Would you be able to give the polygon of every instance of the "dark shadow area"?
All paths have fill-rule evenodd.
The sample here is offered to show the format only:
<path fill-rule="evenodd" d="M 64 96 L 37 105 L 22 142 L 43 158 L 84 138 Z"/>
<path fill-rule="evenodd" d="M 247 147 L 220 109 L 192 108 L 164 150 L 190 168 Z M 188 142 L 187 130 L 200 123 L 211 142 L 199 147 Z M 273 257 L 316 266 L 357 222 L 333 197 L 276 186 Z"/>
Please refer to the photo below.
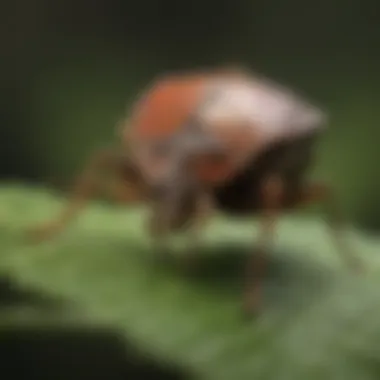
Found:
<path fill-rule="evenodd" d="M 266 269 L 263 273 L 263 281 L 265 298 L 269 304 L 282 308 L 293 308 L 297 306 L 301 307 L 316 298 L 323 296 L 331 287 L 336 277 L 331 269 L 311 260 L 305 251 L 305 255 L 294 255 L 286 251 L 268 253 Z M 167 270 L 172 272 L 177 271 L 178 275 L 185 274 L 187 279 L 205 287 L 215 294 L 229 294 L 235 297 L 240 297 L 245 280 L 244 275 L 247 263 L 255 254 L 255 248 L 248 244 L 230 244 L 216 245 L 204 248 L 195 259 L 194 267 L 188 268 L 181 262 L 181 258 L 171 261 Z"/>
<path fill-rule="evenodd" d="M 379 237 L 380 235 L 380 220 L 378 217 L 378 209 L 374 208 L 356 222 L 358 228 L 360 228 L 364 233 L 372 235 L 370 236 Z"/>
<path fill-rule="evenodd" d="M 156 379 L 172 380 L 188 378 L 179 370 L 158 362 L 140 353 L 133 348 L 125 345 L 124 340 L 115 332 L 106 330 L 75 328 L 17 328 L 0 331 L 0 356 L 2 379 L 7 380 L 23 379 L 54 380 L 89 380 Z"/>
<path fill-rule="evenodd" d="M 29 306 L 37 308 L 44 311 L 58 311 L 67 306 L 67 303 L 62 300 L 46 296 L 46 295 L 28 289 L 24 289 L 19 286 L 8 277 L 2 275 L 0 278 L 0 311 L 10 307 L 25 306 Z"/>
<path fill-rule="evenodd" d="M 1 379 L 8 380 L 24 379 L 53 380 L 91 380 L 102 379 L 107 380 L 120 379 L 186 379 L 180 370 L 156 361 L 137 351 L 134 347 L 125 345 L 125 340 L 115 331 L 76 327 L 61 327 L 57 328 L 43 327 L 14 326 L 9 328 L 0 330 L 0 357 Z M 47 314 L 51 312 L 60 312 L 64 313 L 71 304 L 55 298 L 48 297 L 42 293 L 21 288 L 10 278 L 3 276 L 0 279 L 0 314 L 10 308 L 15 309 L 28 306 Z"/>

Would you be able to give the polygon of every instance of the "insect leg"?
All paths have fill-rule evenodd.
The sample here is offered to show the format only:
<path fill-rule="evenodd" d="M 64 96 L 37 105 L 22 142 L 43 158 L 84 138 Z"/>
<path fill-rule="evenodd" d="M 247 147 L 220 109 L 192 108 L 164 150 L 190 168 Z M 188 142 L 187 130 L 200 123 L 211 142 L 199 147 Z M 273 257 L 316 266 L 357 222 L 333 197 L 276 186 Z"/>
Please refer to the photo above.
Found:
<path fill-rule="evenodd" d="M 41 225 L 34 226 L 27 231 L 29 237 L 36 241 L 42 241 L 50 238 L 62 231 L 83 209 L 91 198 L 94 198 L 100 191 L 105 182 L 103 175 L 111 173 L 120 175 L 121 164 L 125 159 L 119 152 L 112 150 L 97 151 L 90 157 L 82 172 L 78 177 L 70 194 L 68 203 L 59 214 L 59 215 L 52 220 Z M 126 188 L 121 188 L 120 183 L 116 186 L 107 188 L 109 194 L 113 199 L 117 198 L 119 202 L 123 198 L 124 204 L 133 192 L 125 192 Z"/>
<path fill-rule="evenodd" d="M 184 257 L 184 264 L 188 267 L 192 267 L 194 262 L 194 258 L 199 248 L 202 234 L 204 230 L 205 226 L 211 215 L 213 210 L 213 204 L 211 196 L 205 192 L 201 191 L 197 194 L 193 220 L 189 222 L 190 224 L 187 238 L 188 242 L 188 246 Z"/>
<path fill-rule="evenodd" d="M 261 187 L 262 193 L 262 210 L 258 250 L 247 263 L 246 270 L 246 287 L 244 297 L 244 308 L 245 312 L 250 313 L 257 310 L 260 302 L 261 292 L 261 278 L 265 270 L 266 264 L 266 255 L 273 241 L 275 232 L 275 226 L 278 219 L 281 208 L 282 197 L 284 188 L 282 179 L 277 176 L 272 176 L 263 182 Z"/>
<path fill-rule="evenodd" d="M 171 231 L 169 222 L 167 218 L 167 214 L 162 204 L 155 202 L 151 207 L 151 213 L 150 217 L 148 221 L 148 231 L 153 241 L 154 247 L 156 252 L 156 256 L 159 261 L 166 261 L 169 257 L 168 237 Z"/>
<path fill-rule="evenodd" d="M 326 206 L 329 219 L 330 219 L 329 225 L 331 233 L 343 261 L 345 261 L 349 267 L 356 271 L 364 271 L 363 263 L 359 259 L 357 255 L 352 251 L 351 246 L 344 235 L 346 228 L 346 219 L 343 215 L 342 209 L 339 205 L 335 194 L 331 187 L 323 183 L 310 183 L 312 184 L 305 185 L 299 197 L 298 202 L 299 205 L 308 205 L 321 202 Z"/>
<path fill-rule="evenodd" d="M 166 261 L 169 253 L 168 240 L 170 234 L 175 226 L 175 222 L 181 211 L 181 203 L 184 189 L 182 175 L 175 168 L 171 168 L 166 176 L 150 186 L 150 206 L 151 214 L 148 223 L 148 230 L 152 239 L 157 252 L 156 256 L 157 256 L 159 260 Z M 176 163 L 172 165 L 176 166 Z"/>

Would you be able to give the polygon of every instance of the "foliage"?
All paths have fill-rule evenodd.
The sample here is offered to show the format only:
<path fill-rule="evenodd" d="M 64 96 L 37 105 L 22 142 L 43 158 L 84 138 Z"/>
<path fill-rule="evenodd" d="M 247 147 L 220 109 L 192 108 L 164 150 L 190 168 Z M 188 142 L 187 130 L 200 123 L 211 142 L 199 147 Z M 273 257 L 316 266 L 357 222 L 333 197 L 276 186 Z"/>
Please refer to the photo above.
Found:
<path fill-rule="evenodd" d="M 265 284 L 265 302 L 261 315 L 250 322 L 242 318 L 240 306 L 241 276 L 243 265 L 255 236 L 256 221 L 216 218 L 205 232 L 204 246 L 199 253 L 197 270 L 191 275 L 183 273 L 179 265 L 182 250 L 176 248 L 173 263 L 162 266 L 154 262 L 154 250 L 143 230 L 144 210 L 112 207 L 98 203 L 93 205 L 59 238 L 40 245 L 31 245 L 22 237 L 25 227 L 53 216 L 62 203 L 58 197 L 45 190 L 12 185 L 0 189 L 0 271 L 11 276 L 19 283 L 58 297 L 63 297 L 82 307 L 89 320 L 97 320 L 119 328 L 139 347 L 162 360 L 179 364 L 198 378 L 226 380 L 235 379 L 302 380 L 306 379 L 363 380 L 377 379 L 380 374 L 380 308 L 378 268 L 380 241 L 351 230 L 349 236 L 368 267 L 368 274 L 357 276 L 345 270 L 328 235 L 322 220 L 293 216 L 284 217 L 279 229 L 275 251 L 269 257 L 270 265 Z"/>

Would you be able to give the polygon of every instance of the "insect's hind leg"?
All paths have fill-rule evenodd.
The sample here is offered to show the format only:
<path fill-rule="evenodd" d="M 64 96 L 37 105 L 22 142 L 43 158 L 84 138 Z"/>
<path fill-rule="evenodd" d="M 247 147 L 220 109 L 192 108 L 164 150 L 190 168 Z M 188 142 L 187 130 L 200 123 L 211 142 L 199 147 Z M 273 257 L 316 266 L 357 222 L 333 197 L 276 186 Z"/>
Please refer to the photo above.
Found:
<path fill-rule="evenodd" d="M 337 248 L 338 252 L 349 267 L 355 271 L 361 272 L 365 269 L 363 263 L 352 249 L 352 246 L 348 242 L 344 233 L 346 229 L 346 219 L 343 215 L 343 213 L 335 194 L 331 187 L 324 183 L 315 183 L 307 184 L 302 188 L 297 200 L 297 206 L 305 206 L 318 203 L 322 203 L 326 207 L 328 215 L 330 229 Z"/>
<path fill-rule="evenodd" d="M 99 195 L 104 186 L 107 182 L 106 176 L 112 175 L 115 179 L 122 178 L 123 173 L 125 181 L 130 175 L 131 181 L 129 188 L 124 188 L 120 186 L 121 182 L 117 182 L 119 186 L 108 187 L 107 190 L 108 195 L 120 202 L 127 203 L 128 199 L 133 199 L 136 195 L 136 191 L 126 191 L 133 189 L 135 184 L 137 185 L 137 180 L 131 171 L 126 170 L 128 166 L 128 159 L 115 149 L 108 149 L 95 152 L 88 160 L 83 170 L 80 174 L 75 182 L 70 194 L 68 203 L 56 217 L 49 221 L 41 225 L 32 226 L 27 232 L 28 237 L 33 241 L 38 242 L 51 238 L 60 232 L 82 211 L 89 201 Z"/>

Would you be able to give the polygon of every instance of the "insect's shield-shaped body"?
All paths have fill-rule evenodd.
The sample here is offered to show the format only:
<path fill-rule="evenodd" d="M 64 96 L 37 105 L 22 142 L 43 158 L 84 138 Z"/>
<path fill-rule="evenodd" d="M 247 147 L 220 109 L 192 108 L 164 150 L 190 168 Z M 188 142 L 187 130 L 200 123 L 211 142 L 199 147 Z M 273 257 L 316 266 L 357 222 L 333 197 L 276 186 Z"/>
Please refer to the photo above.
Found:
<path fill-rule="evenodd" d="M 244 169 L 244 165 L 272 145 L 284 141 L 289 141 L 320 131 L 326 124 L 326 115 L 319 109 L 286 88 L 266 78 L 235 70 L 231 72 L 194 73 L 172 76 L 160 80 L 145 93 L 136 105 L 132 115 L 129 139 L 135 159 L 149 181 L 155 181 L 168 175 L 174 166 L 178 166 L 180 160 L 192 154 L 199 154 L 199 164 L 197 168 L 202 179 L 211 183 L 219 183 L 227 180 L 238 170 Z M 223 159 L 214 160 L 213 150 L 219 143 L 219 151 L 224 151 Z"/>

